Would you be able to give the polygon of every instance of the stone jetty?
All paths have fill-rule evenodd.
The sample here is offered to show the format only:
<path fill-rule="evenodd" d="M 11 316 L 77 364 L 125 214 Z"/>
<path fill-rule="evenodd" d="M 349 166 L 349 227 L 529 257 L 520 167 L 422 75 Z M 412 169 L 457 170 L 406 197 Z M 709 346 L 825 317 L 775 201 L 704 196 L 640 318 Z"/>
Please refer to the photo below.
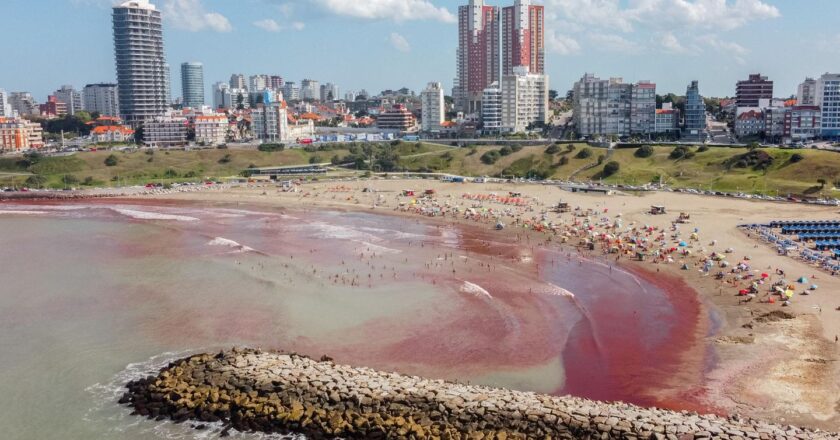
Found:
<path fill-rule="evenodd" d="M 234 429 L 241 432 L 300 433 L 311 439 L 353 438 L 362 439 L 653 439 L 840 439 L 837 434 L 770 424 L 748 419 L 644 408 L 620 403 L 609 404 L 571 397 L 559 397 L 440 381 L 339 365 L 326 358 L 317 361 L 304 356 L 246 349 L 234 349 L 216 354 L 197 355 L 170 363 L 156 375 L 129 383 L 119 403 L 133 407 L 133 414 L 161 421 L 188 422 L 201 429 L 209 423 L 220 422 L 225 426 L 222 436 Z"/>

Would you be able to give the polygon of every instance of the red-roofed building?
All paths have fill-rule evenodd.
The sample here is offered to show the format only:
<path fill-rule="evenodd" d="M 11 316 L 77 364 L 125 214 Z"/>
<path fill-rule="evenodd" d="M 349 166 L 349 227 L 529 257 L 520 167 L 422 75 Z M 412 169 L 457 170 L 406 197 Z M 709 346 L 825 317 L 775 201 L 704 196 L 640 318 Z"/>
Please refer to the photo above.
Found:
<path fill-rule="evenodd" d="M 194 124 L 195 132 L 195 140 L 198 144 L 206 146 L 216 146 L 225 144 L 228 136 L 229 126 L 229 120 L 227 116 L 222 114 L 214 115 L 202 115 L 196 116 Z"/>
<path fill-rule="evenodd" d="M 411 131 L 416 128 L 416 119 L 412 113 L 405 106 L 400 104 L 396 104 L 392 108 L 381 113 L 377 120 L 377 127 L 381 129 L 392 130 L 397 130 L 402 132 Z"/>
<path fill-rule="evenodd" d="M 764 116 L 761 111 L 751 110 L 742 113 L 735 119 L 735 135 L 740 138 L 760 135 L 765 131 Z"/>
<path fill-rule="evenodd" d="M 102 125 L 94 128 L 91 132 L 91 137 L 94 143 L 120 143 L 131 142 L 134 137 L 134 131 L 127 127 L 119 125 Z"/>

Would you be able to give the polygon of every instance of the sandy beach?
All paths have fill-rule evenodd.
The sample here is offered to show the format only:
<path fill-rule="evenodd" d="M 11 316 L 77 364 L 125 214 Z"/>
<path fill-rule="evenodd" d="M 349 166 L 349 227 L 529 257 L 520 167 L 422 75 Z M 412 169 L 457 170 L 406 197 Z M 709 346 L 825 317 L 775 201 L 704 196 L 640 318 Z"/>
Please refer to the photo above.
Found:
<path fill-rule="evenodd" d="M 839 428 L 840 375 L 837 367 L 838 345 L 834 340 L 840 333 L 840 279 L 798 260 L 777 254 L 776 250 L 737 227 L 742 224 L 766 223 L 772 220 L 813 220 L 837 218 L 837 208 L 660 192 L 656 193 L 604 195 L 571 193 L 552 186 L 521 184 L 456 184 L 425 180 L 370 180 L 366 181 L 324 181 L 301 185 L 296 192 L 285 192 L 272 185 L 259 185 L 219 191 L 143 196 L 138 199 L 154 199 L 158 202 L 180 200 L 221 205 L 262 206 L 269 208 L 317 209 L 328 208 L 416 217 L 416 221 L 477 223 L 489 229 L 494 228 L 495 220 L 464 220 L 463 216 L 429 217 L 408 209 L 427 189 L 436 193 L 428 199 L 439 205 L 467 209 L 475 204 L 464 194 L 498 194 L 520 193 L 527 204 L 516 208 L 497 206 L 498 210 L 510 209 L 511 217 L 539 217 L 541 212 L 563 200 L 573 208 L 591 209 L 594 217 L 620 218 L 624 225 L 644 225 L 668 232 L 680 212 L 690 213 L 691 223 L 679 226 L 683 238 L 697 228 L 698 239 L 689 245 L 693 255 L 675 256 L 672 264 L 655 264 L 623 258 L 621 264 L 632 265 L 654 276 L 676 277 L 698 292 L 700 301 L 712 318 L 696 329 L 704 344 L 683 351 L 686 365 L 696 364 L 699 359 L 712 359 L 674 378 L 681 390 L 693 389 L 693 398 L 720 412 L 748 415 L 778 423 L 789 423 L 831 430 Z M 733 249 L 729 257 L 733 262 L 747 257 L 752 271 L 774 274 L 781 269 L 789 280 L 805 276 L 820 288 L 810 295 L 796 295 L 789 307 L 755 301 L 743 303 L 737 292 L 749 282 L 736 286 L 702 272 L 696 255 Z M 656 216 L 649 215 L 651 205 L 666 205 L 669 214 Z M 573 222 L 572 214 L 551 214 L 549 218 L 557 222 Z M 537 237 L 548 237 L 545 232 L 527 231 Z M 415 196 L 402 196 L 404 190 L 415 190 Z M 514 231 L 510 225 L 500 235 Z M 666 399 L 680 399 L 680 395 L 670 395 Z M 546 246 L 562 246 L 554 241 Z"/>

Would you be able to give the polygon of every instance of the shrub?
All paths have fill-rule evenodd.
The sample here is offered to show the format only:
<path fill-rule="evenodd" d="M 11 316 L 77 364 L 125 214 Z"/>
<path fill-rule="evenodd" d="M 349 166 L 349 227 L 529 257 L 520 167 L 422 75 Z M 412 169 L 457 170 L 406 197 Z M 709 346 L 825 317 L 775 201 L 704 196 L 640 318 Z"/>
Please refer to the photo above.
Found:
<path fill-rule="evenodd" d="M 68 175 L 64 175 L 61 180 L 63 184 L 69 185 L 78 184 L 79 180 L 75 175 L 69 174 Z"/>
<path fill-rule="evenodd" d="M 597 160 L 597 164 L 600 165 L 605 161 L 605 155 L 602 154 L 598 156 Z"/>
<path fill-rule="evenodd" d="M 111 154 L 105 159 L 104 163 L 106 166 L 111 167 L 118 165 L 119 161 L 118 157 L 115 155 Z"/>
<path fill-rule="evenodd" d="M 617 161 L 612 161 L 607 163 L 604 167 L 603 172 L 603 176 L 605 177 L 609 177 L 617 173 L 620 169 L 620 165 Z"/>
<path fill-rule="evenodd" d="M 25 185 L 32 188 L 42 188 L 46 184 L 47 180 L 46 176 L 38 175 L 33 175 L 26 178 Z"/>
<path fill-rule="evenodd" d="M 705 152 L 709 150 L 709 148 L 707 145 L 703 145 L 699 147 L 697 151 L 699 153 Z"/>
<path fill-rule="evenodd" d="M 504 146 L 499 150 L 499 154 L 502 156 L 507 156 L 513 153 L 514 152 L 511 146 Z"/>
<path fill-rule="evenodd" d="M 218 160 L 219 165 L 220 164 L 226 164 L 231 162 L 232 158 L 230 154 L 227 154 Z"/>
<path fill-rule="evenodd" d="M 789 159 L 791 163 L 796 163 L 801 162 L 804 158 L 804 156 L 798 153 L 794 153 Z"/>
<path fill-rule="evenodd" d="M 568 156 L 563 156 L 560 160 L 560 165 L 563 166 L 568 164 L 569 163 L 569 159 Z"/>
<path fill-rule="evenodd" d="M 546 148 L 545 153 L 546 154 L 552 155 L 557 154 L 560 150 L 557 144 L 554 144 Z"/>
<path fill-rule="evenodd" d="M 164 176 L 167 178 L 176 178 L 180 175 L 179 174 L 175 169 L 170 168 L 165 171 Z"/>
<path fill-rule="evenodd" d="M 676 160 L 682 159 L 687 157 L 685 156 L 691 151 L 688 147 L 682 145 L 674 148 L 669 155 L 669 159 Z"/>
<path fill-rule="evenodd" d="M 496 150 L 492 150 L 483 154 L 480 159 L 484 164 L 491 165 L 495 163 L 501 156 L 500 152 Z"/>
<path fill-rule="evenodd" d="M 282 151 L 286 148 L 284 144 L 266 143 L 258 146 L 258 150 L 264 152 L 269 152 Z"/>
<path fill-rule="evenodd" d="M 509 146 L 513 152 L 518 152 L 522 150 L 523 148 L 523 146 L 521 145 L 515 144 Z"/>
<path fill-rule="evenodd" d="M 730 167 L 741 168 L 747 168 L 751 167 L 753 170 L 760 171 L 768 169 L 773 163 L 773 157 L 765 151 L 757 149 L 756 150 L 752 150 L 747 153 L 733 157 L 726 161 L 725 164 Z"/>
<path fill-rule="evenodd" d="M 586 159 L 591 157 L 592 155 L 592 151 L 589 147 L 581 149 L 576 155 L 575 158 L 580 159 Z"/>
<path fill-rule="evenodd" d="M 309 162 L 311 164 L 317 164 L 323 162 L 321 157 L 317 155 L 314 155 L 310 157 Z"/>
<path fill-rule="evenodd" d="M 649 145 L 643 145 L 635 151 L 634 156 L 640 158 L 646 158 L 651 157 L 654 153 L 654 148 Z"/>

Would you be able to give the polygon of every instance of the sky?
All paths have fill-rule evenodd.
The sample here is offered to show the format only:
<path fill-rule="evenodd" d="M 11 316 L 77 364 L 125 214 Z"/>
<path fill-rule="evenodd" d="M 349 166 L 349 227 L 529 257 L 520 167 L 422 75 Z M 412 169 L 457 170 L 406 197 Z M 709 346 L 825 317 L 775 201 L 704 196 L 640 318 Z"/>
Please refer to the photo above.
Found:
<path fill-rule="evenodd" d="M 564 93 L 587 71 L 604 78 L 621 77 L 626 81 L 650 80 L 657 83 L 657 92 L 684 94 L 688 82 L 698 79 L 703 96 L 732 96 L 736 81 L 758 71 L 775 81 L 775 94 L 780 97 L 790 96 L 805 77 L 840 71 L 840 0 L 533 0 L 546 6 L 546 69 L 552 88 Z M 468 0 L 150 0 L 164 12 L 165 49 L 168 63 L 172 66 L 172 95 L 180 95 L 180 63 L 187 61 L 204 62 L 208 102 L 212 100 L 210 85 L 218 81 L 228 81 L 232 73 L 280 75 L 289 82 L 309 78 L 337 84 L 342 92 L 364 89 L 375 94 L 382 90 L 408 87 L 419 92 L 429 81 L 440 81 L 450 90 L 455 73 L 455 56 L 457 45 L 457 6 Z M 0 65 L 0 90 L 32 92 L 40 102 L 64 83 L 80 88 L 89 83 L 115 81 L 110 9 L 115 0 L 3 0 L 4 56 Z M 514 0 L 487 0 L 487 4 L 505 6 Z"/>

